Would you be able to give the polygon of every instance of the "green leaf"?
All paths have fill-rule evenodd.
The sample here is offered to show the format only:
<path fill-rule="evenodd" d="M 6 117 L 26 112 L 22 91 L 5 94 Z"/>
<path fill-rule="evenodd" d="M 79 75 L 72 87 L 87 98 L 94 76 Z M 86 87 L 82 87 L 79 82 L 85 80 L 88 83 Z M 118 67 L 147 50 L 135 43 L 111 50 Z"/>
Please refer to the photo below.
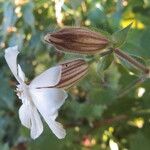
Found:
<path fill-rule="evenodd" d="M 23 38 L 23 33 L 13 33 L 10 39 L 9 40 L 9 46 L 19 45 L 18 46 L 20 50 L 23 46 L 23 42 L 24 36 Z"/>
<path fill-rule="evenodd" d="M 149 58 L 150 56 L 150 28 L 148 28 L 145 30 L 144 31 L 141 35 L 142 35 L 140 39 L 140 42 L 139 42 L 141 46 L 143 54 Z"/>
<path fill-rule="evenodd" d="M 77 117 L 81 117 L 92 118 L 100 118 L 105 108 L 103 105 L 98 105 L 84 104 L 78 104 L 77 109 L 76 108 L 77 112 L 76 113 Z"/>
<path fill-rule="evenodd" d="M 89 11 L 88 16 L 87 16 L 90 21 L 91 21 L 91 24 L 94 28 L 95 26 L 101 29 L 106 31 L 109 30 L 110 30 L 109 27 L 108 21 L 106 15 L 98 8 L 95 9 L 95 7 Z"/>
<path fill-rule="evenodd" d="M 131 136 L 129 142 L 130 140 L 130 150 L 149 150 L 150 146 L 150 139 L 145 137 L 142 132 L 139 131 L 136 135 L 133 135 Z"/>
<path fill-rule="evenodd" d="M 34 28 L 35 20 L 33 13 L 34 5 L 33 3 L 27 3 L 22 9 L 23 13 L 23 17 L 26 24 L 33 28 Z"/>
<path fill-rule="evenodd" d="M 128 39 L 126 43 L 122 46 L 122 49 L 130 54 L 137 56 L 143 57 L 146 58 L 150 58 L 150 28 L 145 28 L 144 30 L 132 29 L 128 34 Z"/>
<path fill-rule="evenodd" d="M 79 103 L 75 101 L 73 101 L 69 103 L 68 104 L 67 108 L 68 106 L 70 110 L 70 114 L 67 116 L 71 115 L 69 116 L 77 119 L 82 118 L 92 119 L 96 118 L 98 119 L 100 118 L 102 114 L 105 109 L 105 106 L 103 105 L 93 104 L 92 100 L 91 103 Z"/>
<path fill-rule="evenodd" d="M 113 100 L 114 102 L 115 98 L 115 93 L 114 95 L 115 92 L 109 89 L 109 90 L 93 89 L 93 91 L 89 93 L 89 97 L 93 104 L 98 105 L 104 105 L 104 106 L 109 104 L 112 103 Z"/>
<path fill-rule="evenodd" d="M 29 149 L 34 150 L 39 150 L 43 149 L 47 150 L 51 148 L 52 149 L 61 149 L 63 143 L 63 139 L 62 141 L 58 139 L 57 138 L 50 130 L 50 129 L 45 127 L 44 133 L 36 140 L 35 141 L 31 141 L 29 145 Z"/>
<path fill-rule="evenodd" d="M 3 15 L 4 17 L 2 26 L 2 30 L 5 35 L 7 33 L 7 29 L 12 26 L 14 26 L 15 23 L 17 18 L 15 13 L 14 12 L 14 8 L 13 3 L 9 0 L 7 1 L 3 4 L 3 8 L 4 14 Z"/>
<path fill-rule="evenodd" d="M 111 54 L 109 55 L 107 55 L 100 58 L 97 64 L 97 66 L 96 71 L 102 82 L 104 81 L 105 74 L 104 74 L 107 69 L 108 69 L 111 64 L 113 60 L 113 55 Z"/>
<path fill-rule="evenodd" d="M 13 89 L 11 89 L 8 83 L 9 83 L 9 80 L 6 78 L 5 77 L 3 73 L 1 73 L 0 76 L 1 85 L 0 88 L 0 109 L 8 109 L 13 110 L 14 108 L 14 94 Z"/>
<path fill-rule="evenodd" d="M 8 144 L 1 144 L 0 142 L 0 150 L 10 150 Z"/>
<path fill-rule="evenodd" d="M 81 4 L 83 0 L 79 0 L 73 1 L 75 0 L 70 0 L 70 3 L 73 9 L 76 10 L 80 5 L 81 7 Z"/>
<path fill-rule="evenodd" d="M 112 41 L 113 45 L 115 48 L 118 47 L 122 46 L 125 42 L 128 34 L 128 32 L 132 25 L 132 23 L 130 24 L 126 27 L 123 29 L 112 34 Z"/>
<path fill-rule="evenodd" d="M 112 63 L 108 70 L 106 72 L 106 77 L 109 87 L 113 90 L 118 90 L 120 88 L 119 83 L 119 82 L 121 75 L 116 65 L 114 64 L 116 63 Z"/>
<path fill-rule="evenodd" d="M 113 55 L 111 54 L 112 55 L 108 55 L 101 57 L 97 65 L 97 73 L 100 74 L 106 70 L 108 69 L 111 64 L 113 60 Z"/>

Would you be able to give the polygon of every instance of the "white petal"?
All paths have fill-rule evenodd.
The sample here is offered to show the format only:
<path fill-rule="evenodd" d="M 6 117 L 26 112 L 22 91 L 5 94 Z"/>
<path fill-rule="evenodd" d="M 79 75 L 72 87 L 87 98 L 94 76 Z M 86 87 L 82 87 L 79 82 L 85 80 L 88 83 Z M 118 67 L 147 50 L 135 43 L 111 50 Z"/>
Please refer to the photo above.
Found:
<path fill-rule="evenodd" d="M 54 121 L 48 118 L 45 119 L 45 120 L 49 127 L 56 136 L 60 139 L 64 138 L 66 136 L 66 132 L 61 123 Z"/>
<path fill-rule="evenodd" d="M 29 103 L 25 103 L 24 105 L 23 103 L 19 110 L 19 117 L 21 121 L 22 125 L 23 125 L 28 128 L 30 129 L 30 133 L 32 138 L 35 139 L 40 136 L 40 135 L 43 131 L 43 125 L 40 117 L 38 111 L 37 113 L 37 109 L 34 107 L 36 106 L 34 106 Z"/>
<path fill-rule="evenodd" d="M 21 81 L 25 81 L 25 77 L 26 78 L 24 73 L 21 68 L 19 64 L 18 65 L 18 76 L 23 80 Z"/>
<path fill-rule="evenodd" d="M 5 50 L 5 58 L 8 65 L 13 74 L 18 81 L 19 83 L 20 81 L 19 77 L 18 79 L 17 70 L 17 55 L 19 54 L 18 47 L 19 46 L 13 46 L 15 47 L 10 47 Z"/>
<path fill-rule="evenodd" d="M 31 133 L 31 138 L 35 139 L 40 136 L 43 131 L 43 124 L 39 115 L 39 113 L 38 113 L 36 108 L 34 107 L 33 106 L 32 110 L 31 114 L 32 112 L 31 121 L 31 131 L 30 135 Z"/>
<path fill-rule="evenodd" d="M 55 66 L 57 67 L 53 67 L 47 70 L 38 76 L 34 79 L 33 80 L 30 84 L 30 86 L 35 88 L 40 87 L 48 87 L 57 85 L 60 80 L 61 76 L 61 68 L 63 67 L 59 66 Z"/>
<path fill-rule="evenodd" d="M 30 122 L 31 118 L 31 114 L 30 116 L 31 112 L 27 111 L 28 110 L 28 106 L 24 104 L 23 103 L 19 110 L 19 117 L 21 121 L 22 125 L 23 125 L 28 128 L 31 128 L 31 120 Z"/>
<path fill-rule="evenodd" d="M 58 117 L 58 111 L 57 111 L 50 116 L 53 121 Z"/>
<path fill-rule="evenodd" d="M 30 93 L 32 97 L 34 103 L 38 110 L 41 114 L 44 119 L 54 134 L 60 139 L 65 137 L 66 133 L 61 124 L 53 120 L 57 119 L 56 118 L 58 114 L 58 112 L 57 111 L 64 102 L 67 97 L 67 95 L 65 91 L 61 89 L 55 89 L 57 88 L 50 89 L 47 88 L 43 89 L 37 89 L 30 91 Z"/>
<path fill-rule="evenodd" d="M 40 89 L 29 89 L 30 91 L 31 97 L 32 95 L 32 99 L 35 105 L 39 111 L 42 115 L 43 116 L 47 115 L 49 116 L 54 114 L 62 105 L 67 97 L 67 93 L 62 89 L 52 88 L 44 88 Z"/>

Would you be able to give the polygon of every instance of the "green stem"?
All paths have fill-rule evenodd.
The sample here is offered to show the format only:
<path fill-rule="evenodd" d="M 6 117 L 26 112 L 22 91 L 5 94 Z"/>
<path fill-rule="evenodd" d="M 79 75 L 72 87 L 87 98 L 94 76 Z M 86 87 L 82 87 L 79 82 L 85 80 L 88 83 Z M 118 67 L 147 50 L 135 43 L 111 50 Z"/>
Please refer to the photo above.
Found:
<path fill-rule="evenodd" d="M 108 50 L 100 53 L 100 57 L 102 57 L 112 53 L 113 51 L 113 49 L 108 49 Z"/>
<path fill-rule="evenodd" d="M 148 68 L 136 60 L 132 57 L 121 50 L 117 48 L 112 50 L 114 51 L 114 53 L 120 57 L 122 59 L 123 59 L 128 62 L 133 66 L 144 73 L 145 75 L 149 75 L 150 71 L 149 68 Z"/>

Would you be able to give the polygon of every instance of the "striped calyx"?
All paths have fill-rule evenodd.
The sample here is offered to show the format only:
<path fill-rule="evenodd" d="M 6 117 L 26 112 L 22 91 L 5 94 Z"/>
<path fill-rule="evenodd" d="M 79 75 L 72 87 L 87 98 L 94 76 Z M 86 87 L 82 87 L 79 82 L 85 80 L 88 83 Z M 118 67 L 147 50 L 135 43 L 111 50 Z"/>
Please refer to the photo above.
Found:
<path fill-rule="evenodd" d="M 61 78 L 59 82 L 56 86 L 56 87 L 60 88 L 67 89 L 78 82 L 80 80 L 87 74 L 88 70 L 88 65 L 84 60 L 80 59 L 75 59 L 77 60 L 68 61 L 70 62 L 65 62 L 59 65 L 62 65 L 62 69 Z"/>
<path fill-rule="evenodd" d="M 75 27 L 67 27 L 69 28 L 64 28 L 56 32 L 52 33 L 47 33 L 44 38 L 44 40 L 48 43 L 53 45 L 56 49 L 60 51 L 76 53 L 85 54 L 93 54 L 98 53 L 102 50 L 109 46 L 109 40 L 105 37 L 99 33 L 95 32 L 85 28 Z"/>

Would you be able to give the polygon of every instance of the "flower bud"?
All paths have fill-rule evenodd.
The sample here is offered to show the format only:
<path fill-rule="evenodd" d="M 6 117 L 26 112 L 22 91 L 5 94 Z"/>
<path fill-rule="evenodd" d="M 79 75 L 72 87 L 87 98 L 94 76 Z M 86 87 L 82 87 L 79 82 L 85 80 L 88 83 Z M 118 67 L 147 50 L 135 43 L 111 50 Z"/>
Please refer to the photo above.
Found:
<path fill-rule="evenodd" d="M 49 33 L 45 35 L 44 40 L 48 43 L 53 45 L 58 50 L 66 52 L 80 53 L 83 54 L 93 54 L 98 53 L 102 50 L 106 48 L 109 44 L 109 40 L 105 37 L 99 33 L 89 30 L 85 28 L 71 27 L 67 27 L 69 28 L 64 28 L 58 31 L 53 33 Z"/>
<path fill-rule="evenodd" d="M 59 82 L 56 86 L 56 87 L 66 89 L 70 87 L 75 84 L 80 80 L 87 74 L 88 70 L 88 65 L 84 60 L 80 59 L 75 59 L 77 60 L 74 60 L 60 64 L 61 66 L 62 64 L 62 69 L 61 78 Z"/>

